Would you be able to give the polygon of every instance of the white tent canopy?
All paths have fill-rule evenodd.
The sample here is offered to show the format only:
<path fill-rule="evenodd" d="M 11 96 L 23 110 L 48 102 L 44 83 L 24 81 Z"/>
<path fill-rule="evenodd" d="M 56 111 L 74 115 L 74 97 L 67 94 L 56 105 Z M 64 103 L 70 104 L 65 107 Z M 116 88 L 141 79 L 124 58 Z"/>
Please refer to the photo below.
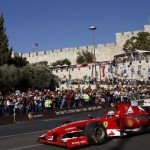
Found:
<path fill-rule="evenodd" d="M 150 51 L 142 50 L 135 50 L 135 52 L 141 53 L 145 53 L 150 52 Z"/>

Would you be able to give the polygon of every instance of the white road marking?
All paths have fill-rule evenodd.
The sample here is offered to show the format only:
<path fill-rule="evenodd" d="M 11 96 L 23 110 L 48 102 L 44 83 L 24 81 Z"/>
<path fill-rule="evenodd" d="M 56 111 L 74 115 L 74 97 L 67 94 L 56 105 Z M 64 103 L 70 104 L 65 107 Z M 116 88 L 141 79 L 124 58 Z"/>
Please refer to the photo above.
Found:
<path fill-rule="evenodd" d="M 9 149 L 7 150 L 18 150 L 25 149 L 33 147 L 36 147 L 41 145 L 43 144 L 35 144 L 37 145 L 32 145 L 21 147 L 20 147 Z"/>
<path fill-rule="evenodd" d="M 43 130 L 45 131 L 39 131 L 26 133 L 22 134 L 18 134 L 5 136 L 1 136 L 0 139 L 12 137 L 20 136 L 34 134 L 43 132 L 42 133 L 49 131 L 47 130 Z"/>

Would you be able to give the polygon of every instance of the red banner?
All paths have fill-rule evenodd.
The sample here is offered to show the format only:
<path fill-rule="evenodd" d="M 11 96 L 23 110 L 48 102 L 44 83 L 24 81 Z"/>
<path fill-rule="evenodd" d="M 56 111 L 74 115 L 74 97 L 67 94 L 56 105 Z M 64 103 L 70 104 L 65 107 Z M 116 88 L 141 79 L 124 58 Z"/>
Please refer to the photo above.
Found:
<path fill-rule="evenodd" d="M 102 77 L 105 77 L 105 66 L 102 66 Z"/>

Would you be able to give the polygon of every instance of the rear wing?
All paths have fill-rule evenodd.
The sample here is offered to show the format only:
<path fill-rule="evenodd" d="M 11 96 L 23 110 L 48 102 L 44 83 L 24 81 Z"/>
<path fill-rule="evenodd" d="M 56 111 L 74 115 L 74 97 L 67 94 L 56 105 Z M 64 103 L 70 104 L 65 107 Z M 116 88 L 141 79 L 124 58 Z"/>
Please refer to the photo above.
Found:
<path fill-rule="evenodd" d="M 135 106 L 130 105 L 132 104 L 126 103 L 119 103 L 121 104 L 117 104 L 116 107 L 117 111 L 121 114 L 120 115 L 124 116 L 122 115 L 129 114 L 147 114 L 147 112 L 145 110 L 138 106 L 139 107 Z"/>
<path fill-rule="evenodd" d="M 145 106 L 150 107 L 150 99 L 142 99 L 140 100 L 132 100 L 131 102 L 131 106 Z"/>

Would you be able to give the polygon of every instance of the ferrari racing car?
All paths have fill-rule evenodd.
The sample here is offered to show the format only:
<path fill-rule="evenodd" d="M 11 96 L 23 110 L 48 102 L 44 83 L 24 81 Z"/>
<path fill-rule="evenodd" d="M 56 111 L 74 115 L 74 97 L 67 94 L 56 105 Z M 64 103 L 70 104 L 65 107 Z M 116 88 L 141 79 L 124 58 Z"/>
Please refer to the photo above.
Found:
<path fill-rule="evenodd" d="M 149 124 L 148 114 L 145 110 L 138 106 L 131 106 L 130 104 L 124 103 L 120 103 L 115 106 L 115 110 L 109 110 L 104 116 L 100 117 L 94 118 L 90 115 L 89 114 L 88 119 L 74 122 L 69 122 L 50 130 L 42 135 L 38 137 L 38 142 L 55 145 L 61 146 L 69 148 L 74 148 L 86 145 L 98 145 L 102 144 L 106 142 L 107 138 L 112 137 L 120 137 L 128 135 L 132 133 L 139 133 L 146 129 Z"/>

